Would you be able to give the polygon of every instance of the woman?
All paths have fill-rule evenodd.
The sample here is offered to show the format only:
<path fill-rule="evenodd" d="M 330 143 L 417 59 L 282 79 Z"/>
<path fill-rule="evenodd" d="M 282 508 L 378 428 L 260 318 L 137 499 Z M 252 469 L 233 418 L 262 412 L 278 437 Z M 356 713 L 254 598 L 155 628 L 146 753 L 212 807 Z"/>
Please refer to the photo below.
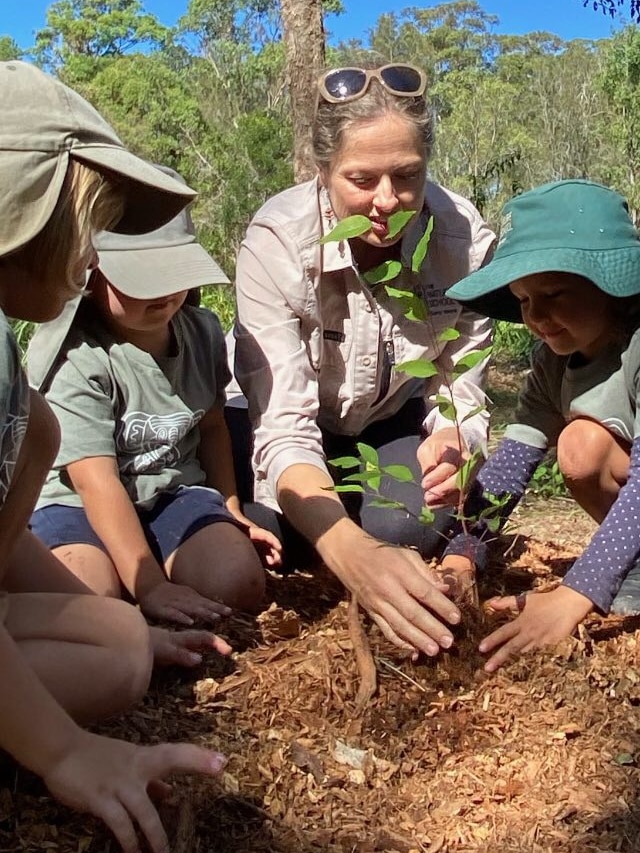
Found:
<path fill-rule="evenodd" d="M 484 348 L 490 340 L 491 322 L 461 308 L 444 296 L 444 290 L 487 261 L 494 237 L 470 203 L 425 179 L 433 141 L 432 115 L 424 96 L 425 74 L 414 66 L 393 64 L 375 70 L 337 69 L 320 77 L 312 144 L 319 177 L 279 194 L 264 205 L 250 225 L 238 257 L 235 373 L 248 402 L 254 437 L 255 500 L 280 511 L 359 600 L 390 640 L 403 647 L 433 655 L 454 642 L 446 623 L 455 624 L 461 616 L 422 561 L 440 551 L 451 523 L 450 510 L 440 510 L 434 528 L 423 527 L 416 519 L 423 504 L 421 485 L 430 491 L 430 503 L 439 508 L 456 501 L 456 473 L 469 452 L 486 443 L 487 413 L 472 414 L 462 427 L 464 446 L 460 448 L 456 429 L 440 413 L 430 397 L 446 391 L 454 362 L 467 352 Z M 412 511 L 382 510 L 365 502 L 348 510 L 335 492 L 327 461 L 350 451 L 358 440 L 377 447 L 381 463 L 405 463 L 413 469 L 417 482 L 387 492 Z M 383 285 L 369 286 L 363 275 L 388 259 L 409 259 L 432 214 L 435 222 L 428 253 L 417 286 L 430 311 L 430 321 L 420 325 L 403 317 L 402 307 L 388 295 Z M 484 363 L 452 383 L 459 418 L 484 404 Z M 371 229 L 360 237 L 323 245 L 319 242 L 341 218 L 360 213 L 371 219 Z M 394 364 L 423 357 L 436 361 L 440 375 L 420 381 L 394 369 Z M 394 212 L 411 210 L 416 214 L 398 236 L 389 237 L 388 219 Z M 445 344 L 437 334 L 449 326 L 458 329 L 459 339 Z M 393 285 L 411 287 L 404 274 Z M 419 552 L 391 545 L 417 546 Z"/>

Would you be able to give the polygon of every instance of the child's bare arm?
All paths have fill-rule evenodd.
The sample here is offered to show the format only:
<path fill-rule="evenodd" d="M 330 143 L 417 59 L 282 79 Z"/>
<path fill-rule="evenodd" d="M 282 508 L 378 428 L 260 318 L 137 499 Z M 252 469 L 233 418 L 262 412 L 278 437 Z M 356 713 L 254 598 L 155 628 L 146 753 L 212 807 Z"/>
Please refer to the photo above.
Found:
<path fill-rule="evenodd" d="M 197 618 L 213 621 L 230 612 L 227 607 L 204 597 L 191 588 L 170 582 L 152 553 L 146 539 L 136 511 L 120 479 L 115 458 L 105 456 L 82 459 L 67 465 L 67 472 L 75 489 L 81 498 L 91 526 L 104 544 L 124 586 L 139 603 L 145 615 L 189 625 Z"/>
<path fill-rule="evenodd" d="M 53 698 L 33 672 L 4 627 L 0 624 L 0 670 L 3 676 L 3 689 L 0 693 L 0 745 L 21 764 L 41 776 L 54 796 L 77 810 L 94 814 L 106 822 L 126 853 L 134 853 L 139 850 L 134 824 L 138 825 L 147 839 L 151 850 L 158 853 L 167 849 L 167 838 L 156 810 L 148 795 L 147 788 L 162 785 L 162 778 L 174 772 L 197 772 L 215 776 L 226 763 L 222 755 L 188 744 L 163 744 L 151 747 L 136 746 L 83 731 Z"/>
<path fill-rule="evenodd" d="M 258 551 L 264 564 L 270 567 L 277 567 L 282 561 L 282 545 L 275 535 L 270 531 L 257 526 L 243 513 L 238 495 L 233 464 L 232 445 L 223 412 L 220 408 L 211 408 L 199 422 L 200 440 L 198 454 L 201 466 L 205 473 L 207 485 L 218 490 L 224 496 L 227 508 L 236 519 L 247 526 L 248 535 Z"/>

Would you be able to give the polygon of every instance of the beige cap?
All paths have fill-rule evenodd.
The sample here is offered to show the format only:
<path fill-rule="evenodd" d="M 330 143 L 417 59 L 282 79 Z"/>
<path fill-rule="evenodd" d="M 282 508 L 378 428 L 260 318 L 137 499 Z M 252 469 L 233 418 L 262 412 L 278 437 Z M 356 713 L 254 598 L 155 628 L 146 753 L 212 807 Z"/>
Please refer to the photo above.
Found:
<path fill-rule="evenodd" d="M 189 210 L 185 208 L 167 224 L 151 232 L 136 235 L 101 232 L 94 238 L 94 244 L 99 256 L 99 269 L 115 288 L 126 295 L 138 299 L 153 299 L 171 295 L 178 292 L 210 284 L 229 283 L 229 279 L 217 263 L 197 241 L 193 222 Z M 183 183 L 184 179 L 169 167 L 157 166 L 166 174 Z"/>
<path fill-rule="evenodd" d="M 146 232 L 164 225 L 197 195 L 194 191 L 127 150 L 111 127 L 91 105 L 76 92 L 29 63 L 12 61 L 0 63 L 0 197 L 2 201 L 0 220 L 0 257 L 25 245 L 43 229 L 55 208 L 71 158 L 96 169 L 122 186 L 125 193 L 125 211 L 113 230 L 130 234 Z"/>

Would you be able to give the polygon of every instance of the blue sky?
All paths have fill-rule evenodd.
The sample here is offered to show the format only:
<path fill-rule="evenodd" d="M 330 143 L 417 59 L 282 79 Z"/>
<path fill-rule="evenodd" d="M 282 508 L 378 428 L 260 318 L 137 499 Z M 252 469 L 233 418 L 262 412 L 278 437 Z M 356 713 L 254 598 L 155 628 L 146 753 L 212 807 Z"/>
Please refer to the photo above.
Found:
<path fill-rule="evenodd" d="M 565 39 L 578 38 L 602 38 L 611 35 L 612 27 L 620 28 L 621 22 L 617 18 L 615 24 L 600 11 L 594 12 L 590 3 L 584 9 L 582 0 L 479 0 L 484 11 L 498 16 L 501 22 L 495 30 L 501 33 L 520 34 L 536 30 L 545 30 L 556 34 Z M 326 22 L 331 43 L 352 38 L 366 39 L 366 31 L 373 27 L 381 14 L 401 10 L 407 6 L 430 7 L 438 4 L 434 2 L 397 0 L 342 0 L 347 12 L 339 17 L 330 16 Z M 0 0 L 0 35 L 11 35 L 21 47 L 29 47 L 33 42 L 33 32 L 45 26 L 47 9 L 53 0 Z M 189 0 L 145 0 L 145 8 L 167 25 L 171 25 L 185 12 Z"/>

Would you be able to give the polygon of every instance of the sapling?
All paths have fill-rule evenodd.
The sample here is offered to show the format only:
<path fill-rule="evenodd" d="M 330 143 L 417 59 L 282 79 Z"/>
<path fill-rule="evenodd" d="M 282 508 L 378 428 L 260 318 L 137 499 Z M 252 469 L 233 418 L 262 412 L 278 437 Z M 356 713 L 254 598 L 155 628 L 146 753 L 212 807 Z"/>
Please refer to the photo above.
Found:
<path fill-rule="evenodd" d="M 414 250 L 408 268 L 401 260 L 391 259 L 362 274 L 365 281 L 372 287 L 384 286 L 388 295 L 399 303 L 407 320 L 426 324 L 431 328 L 434 342 L 445 343 L 456 340 L 460 334 L 455 328 L 446 328 L 437 334 L 427 305 L 419 293 L 409 289 L 400 289 L 390 284 L 401 276 L 410 280 L 417 277 L 426 258 L 434 223 L 432 215 Z M 380 465 L 376 449 L 361 442 L 356 445 L 358 456 L 345 456 L 329 460 L 334 467 L 347 470 L 358 468 L 354 473 L 347 474 L 333 487 L 335 491 L 364 493 L 366 488 L 375 494 L 370 506 L 400 510 L 416 517 L 403 503 L 384 497 L 379 491 L 385 476 L 401 482 L 416 482 L 413 473 L 406 465 Z M 482 458 L 482 449 L 475 449 L 459 469 L 456 479 L 459 495 L 455 514 L 466 533 L 470 524 L 480 521 L 492 532 L 497 532 L 500 524 L 500 511 L 509 497 L 500 498 L 487 493 L 483 494 L 489 504 L 478 516 L 465 516 L 464 505 L 475 470 Z M 455 363 L 450 375 L 443 374 L 443 383 L 447 389 L 447 394 L 436 394 L 434 401 L 441 415 L 455 427 L 459 453 L 464 449 L 461 427 L 465 421 L 484 410 L 485 406 L 478 406 L 460 417 L 454 400 L 453 381 L 489 357 L 491 346 L 465 354 Z M 344 240 L 362 235 L 372 228 L 371 220 L 362 214 L 342 219 L 332 231 L 321 239 L 321 243 Z M 426 379 L 441 373 L 435 363 L 425 358 L 394 364 L 394 369 L 416 378 Z M 398 236 L 415 215 L 415 211 L 398 211 L 388 218 L 388 240 Z M 474 571 L 468 579 L 459 579 L 463 587 L 460 591 L 464 596 L 470 595 L 474 603 L 478 603 Z M 434 521 L 434 512 L 424 505 L 417 517 L 421 523 L 428 524 Z M 468 554 L 469 563 L 473 566 L 473 556 Z"/>

